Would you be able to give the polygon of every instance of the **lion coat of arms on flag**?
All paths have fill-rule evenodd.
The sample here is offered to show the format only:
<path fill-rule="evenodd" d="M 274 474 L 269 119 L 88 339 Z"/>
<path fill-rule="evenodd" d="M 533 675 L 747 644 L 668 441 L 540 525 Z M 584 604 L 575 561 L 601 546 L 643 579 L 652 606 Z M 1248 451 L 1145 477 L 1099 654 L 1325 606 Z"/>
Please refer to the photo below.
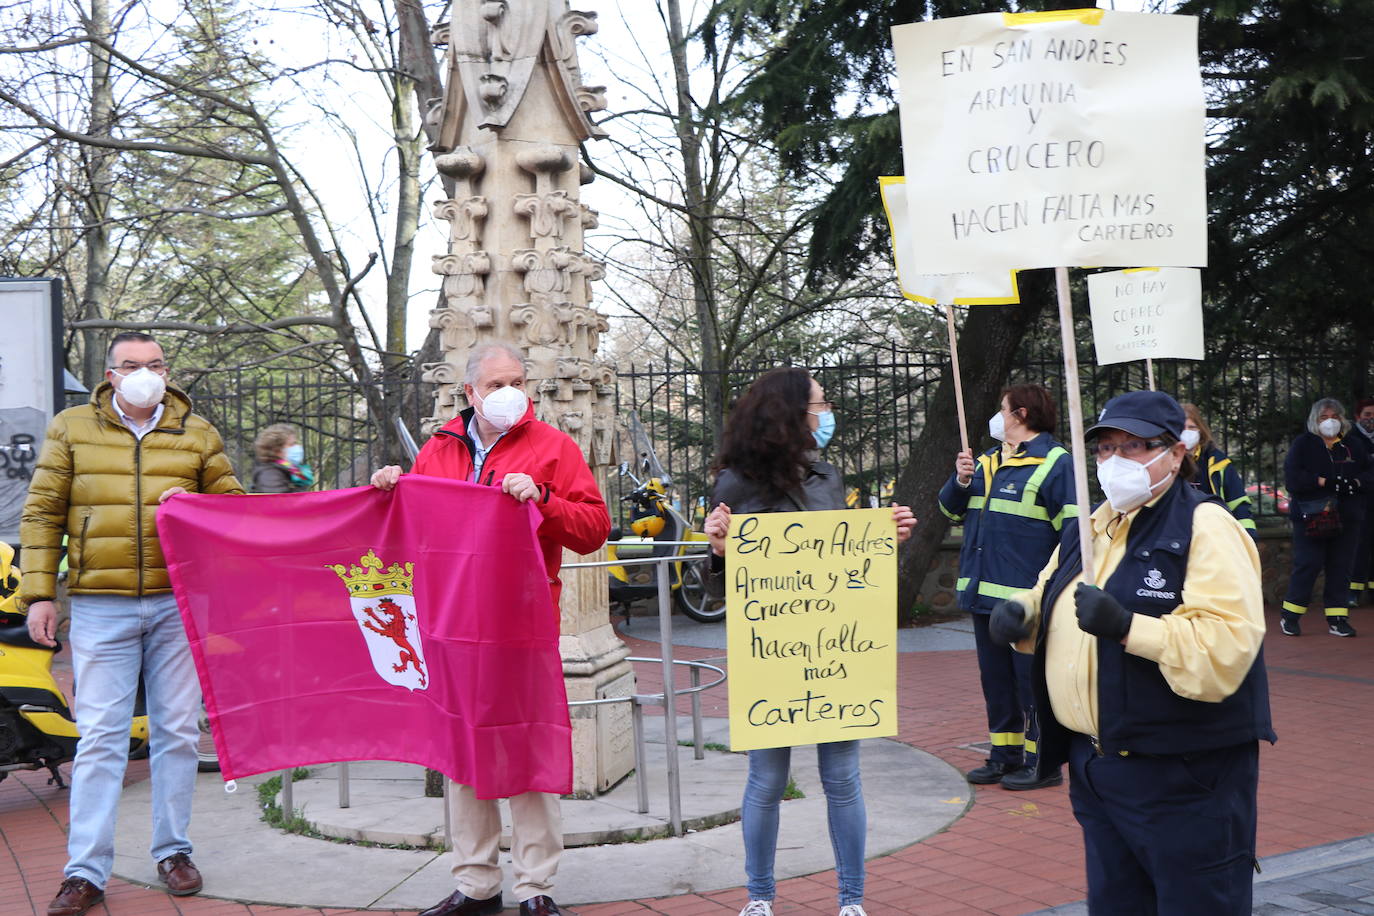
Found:
<path fill-rule="evenodd" d="M 348 567 L 337 563 L 328 566 L 342 579 L 349 592 L 352 613 L 366 643 L 375 672 L 386 682 L 412 691 L 427 689 L 429 679 L 412 588 L 414 566 L 413 562 L 393 563 L 387 568 L 370 548 L 359 560 L 360 565 Z"/>

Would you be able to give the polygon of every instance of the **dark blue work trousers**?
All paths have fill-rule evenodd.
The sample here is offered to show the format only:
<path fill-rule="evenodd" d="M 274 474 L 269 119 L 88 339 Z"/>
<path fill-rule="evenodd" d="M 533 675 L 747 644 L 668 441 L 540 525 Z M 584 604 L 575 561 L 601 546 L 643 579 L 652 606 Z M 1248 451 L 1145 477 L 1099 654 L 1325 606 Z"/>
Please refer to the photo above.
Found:
<path fill-rule="evenodd" d="M 1325 573 L 1323 589 L 1323 605 L 1329 614 L 1334 611 L 1345 614 L 1350 593 L 1351 574 L 1364 520 L 1363 514 L 1341 512 L 1343 530 L 1333 538 L 1315 539 L 1308 537 L 1301 521 L 1293 520 L 1293 548 L 1292 571 L 1284 601 L 1288 610 L 1307 608 L 1317 576 Z"/>
<path fill-rule="evenodd" d="M 1255 844 L 1258 742 L 1191 755 L 1160 756 L 1097 754 L 1088 737 L 1075 735 L 1070 747 L 1070 800 L 1085 837 L 1089 913 L 1119 916 L 1244 916 L 1251 912 Z"/>
<path fill-rule="evenodd" d="M 973 613 L 973 619 L 978 663 L 990 737 L 993 745 L 989 758 L 1010 768 L 1035 765 L 1038 731 L 1034 714 L 1031 682 L 1032 656 L 1015 651 L 1007 644 L 997 644 L 991 638 L 988 631 L 990 614 Z"/>

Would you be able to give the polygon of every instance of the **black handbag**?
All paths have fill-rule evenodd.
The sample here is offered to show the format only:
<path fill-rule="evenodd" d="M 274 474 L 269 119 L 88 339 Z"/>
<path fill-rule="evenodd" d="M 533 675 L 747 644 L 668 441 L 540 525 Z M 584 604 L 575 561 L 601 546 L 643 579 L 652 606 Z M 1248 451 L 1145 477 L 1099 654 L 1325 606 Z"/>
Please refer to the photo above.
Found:
<path fill-rule="evenodd" d="M 1336 497 L 1328 496 L 1315 499 L 1296 502 L 1299 520 L 1308 538 L 1321 540 L 1337 537 L 1342 531 L 1342 525 Z"/>

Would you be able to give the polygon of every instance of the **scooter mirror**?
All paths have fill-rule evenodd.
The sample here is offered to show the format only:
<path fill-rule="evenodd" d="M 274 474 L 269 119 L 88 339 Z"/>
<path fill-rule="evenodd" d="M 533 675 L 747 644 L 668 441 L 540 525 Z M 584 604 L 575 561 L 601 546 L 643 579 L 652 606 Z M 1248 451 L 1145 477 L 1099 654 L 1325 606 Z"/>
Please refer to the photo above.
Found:
<path fill-rule="evenodd" d="M 629 463 L 623 460 L 619 465 L 618 469 L 620 476 L 624 476 L 628 475 L 629 471 Z"/>

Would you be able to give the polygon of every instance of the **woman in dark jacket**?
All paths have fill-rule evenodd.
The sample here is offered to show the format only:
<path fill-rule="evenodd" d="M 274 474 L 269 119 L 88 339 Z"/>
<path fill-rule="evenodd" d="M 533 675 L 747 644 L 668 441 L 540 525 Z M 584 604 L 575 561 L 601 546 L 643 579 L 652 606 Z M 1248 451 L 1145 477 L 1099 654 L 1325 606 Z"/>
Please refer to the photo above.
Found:
<path fill-rule="evenodd" d="M 1323 599 L 1329 634 L 1348 638 L 1357 635 L 1347 619 L 1351 569 L 1366 509 L 1366 492 L 1374 488 L 1374 458 L 1347 420 L 1341 403 L 1325 397 L 1312 405 L 1306 431 L 1292 442 L 1285 459 L 1285 483 L 1291 498 L 1290 518 L 1293 528 L 1293 568 L 1281 613 L 1281 627 L 1284 635 L 1300 636 L 1300 620 L 1306 611 L 1317 574 L 1325 572 Z M 1312 529 L 1314 519 L 1325 505 L 1333 506 L 1341 530 L 1327 533 Z"/>
<path fill-rule="evenodd" d="M 836 423 L 821 386 L 803 369 L 783 368 L 770 371 L 755 381 L 736 404 L 727 422 L 716 466 L 715 507 L 704 525 L 713 550 L 713 574 L 708 585 L 718 595 L 723 589 L 724 554 L 731 513 L 846 509 L 844 486 L 837 467 L 818 458 L 817 451 L 828 443 Z M 840 916 L 862 916 L 866 815 L 859 773 L 859 741 L 826 742 L 817 746 L 820 772 L 827 799 L 829 826 L 838 879 Z M 780 803 L 788 778 L 791 747 L 749 750 L 749 770 L 741 812 L 749 899 L 740 916 L 771 916 L 775 890 L 774 871 Z M 908 539 L 915 521 L 908 506 L 893 506 L 899 542 Z"/>
<path fill-rule="evenodd" d="M 1231 459 L 1214 441 L 1210 427 L 1196 406 L 1190 403 L 1183 403 L 1186 421 L 1182 439 L 1198 468 L 1189 482 L 1196 488 L 1218 497 L 1252 538 L 1258 539 L 1250 498 L 1245 490 L 1244 483 Z"/>
<path fill-rule="evenodd" d="M 263 429 L 254 441 L 256 460 L 252 470 L 249 493 L 278 493 L 299 492 L 311 489 L 314 483 L 314 472 L 304 461 L 304 453 L 295 428 L 288 424 L 273 424 Z"/>

